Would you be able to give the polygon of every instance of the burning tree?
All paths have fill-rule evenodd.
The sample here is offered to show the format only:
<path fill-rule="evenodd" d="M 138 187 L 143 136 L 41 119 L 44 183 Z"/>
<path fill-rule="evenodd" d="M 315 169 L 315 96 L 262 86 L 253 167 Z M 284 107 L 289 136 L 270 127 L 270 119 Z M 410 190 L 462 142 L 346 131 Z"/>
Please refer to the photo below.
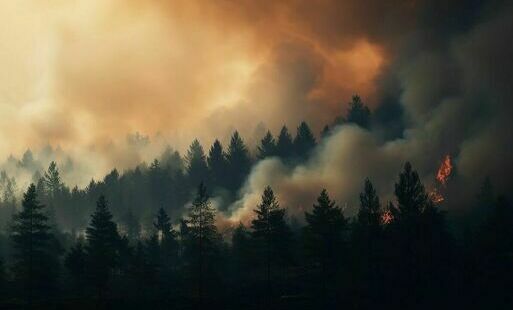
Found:
<path fill-rule="evenodd" d="M 446 187 L 453 168 L 450 155 L 446 155 L 442 161 L 436 175 L 435 185 L 433 189 L 429 194 L 430 199 L 436 204 L 442 203 L 445 199 L 442 193 Z"/>

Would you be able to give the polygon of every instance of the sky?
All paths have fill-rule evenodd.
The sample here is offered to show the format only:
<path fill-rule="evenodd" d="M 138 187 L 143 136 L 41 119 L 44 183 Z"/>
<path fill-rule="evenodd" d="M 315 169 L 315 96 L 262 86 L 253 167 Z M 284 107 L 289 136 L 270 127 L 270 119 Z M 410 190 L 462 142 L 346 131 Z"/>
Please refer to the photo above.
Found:
<path fill-rule="evenodd" d="M 360 0 L 278 1 L 221 0 L 217 1 L 55 0 L 37 1 L 3 1 L 0 5 L 0 114 L 0 157 L 22 156 L 26 149 L 40 150 L 49 145 L 74 159 L 76 173 L 68 180 L 83 185 L 92 177 L 98 178 L 114 167 L 127 168 L 152 157 L 167 143 L 183 151 L 195 136 L 207 147 L 217 137 L 226 142 L 233 130 L 238 129 L 250 145 L 254 145 L 266 128 L 276 132 L 285 123 L 293 130 L 301 120 L 308 121 L 316 133 L 344 111 L 352 95 L 358 93 L 377 117 L 371 132 L 349 127 L 339 128 L 334 136 L 320 146 L 311 161 L 293 171 L 287 171 L 276 161 L 265 161 L 255 168 L 246 185 L 239 206 L 247 204 L 244 197 L 254 196 L 271 179 L 291 194 L 322 186 L 341 193 L 339 199 L 357 195 L 351 180 L 363 181 L 366 176 L 373 176 L 385 191 L 391 192 L 389 182 L 405 160 L 411 161 L 429 181 L 445 154 L 452 155 L 462 185 L 489 176 L 494 177 L 499 188 L 509 190 L 503 171 L 513 170 L 509 159 L 513 154 L 510 138 L 513 134 L 509 118 L 512 113 L 512 44 L 507 34 L 513 30 L 512 5 L 506 1 L 443 1 L 403 0 L 381 1 Z M 153 145 L 142 151 L 132 148 L 126 136 L 138 133 L 151 139 Z M 373 163 L 355 165 L 351 158 L 365 159 Z"/>
<path fill-rule="evenodd" d="M 275 131 L 284 122 L 294 126 L 304 118 L 311 118 L 316 129 L 330 121 L 333 111 L 340 111 L 342 104 L 357 92 L 371 99 L 374 89 L 373 81 L 386 59 L 381 47 L 364 36 L 350 34 L 331 43 L 332 38 L 317 38 L 323 29 L 309 29 L 321 16 L 306 16 L 313 21 L 303 21 L 302 4 L 295 3 L 288 7 L 264 1 L 260 8 L 248 1 L 220 1 L 215 4 L 205 1 L 131 1 L 109 0 L 77 1 L 23 1 L 2 1 L 0 17 L 4 25 L 0 30 L 1 45 L 0 60 L 0 110 L 5 119 L 1 124 L 0 155 L 21 154 L 29 147 L 36 148 L 48 144 L 66 149 L 101 148 L 115 140 L 135 132 L 152 136 L 162 134 L 183 148 L 196 135 L 208 142 L 215 136 L 227 136 L 234 127 L 250 135 L 260 121 Z M 10 136 L 16 131 L 16 139 Z"/>

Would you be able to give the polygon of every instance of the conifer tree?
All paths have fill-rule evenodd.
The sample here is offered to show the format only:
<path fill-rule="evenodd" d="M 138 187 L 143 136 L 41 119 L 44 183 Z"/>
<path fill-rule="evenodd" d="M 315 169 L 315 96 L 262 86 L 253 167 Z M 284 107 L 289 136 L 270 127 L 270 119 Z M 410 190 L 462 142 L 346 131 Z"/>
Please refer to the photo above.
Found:
<path fill-rule="evenodd" d="M 361 227 L 369 228 L 372 230 L 379 229 L 381 221 L 382 213 L 380 201 L 375 189 L 373 185 L 369 179 L 365 179 L 364 190 L 360 195 L 360 206 L 357 217 L 358 223 Z"/>
<path fill-rule="evenodd" d="M 310 153 L 316 145 L 316 141 L 310 128 L 307 123 L 303 121 L 300 124 L 297 129 L 297 133 L 295 138 L 293 142 L 295 154 L 298 158 L 302 159 L 306 159 Z"/>
<path fill-rule="evenodd" d="M 56 199 L 63 189 L 64 185 L 61 179 L 60 174 L 55 161 L 52 161 L 44 175 L 43 180 L 46 192 L 49 199 Z"/>
<path fill-rule="evenodd" d="M 433 297 L 430 303 L 440 302 L 439 298 L 443 298 L 444 291 L 443 286 L 434 283 L 440 283 L 444 273 L 448 272 L 447 257 L 449 243 L 443 215 L 435 206 L 426 192 L 417 172 L 411 168 L 411 164 L 407 162 L 399 176 L 399 180 L 395 185 L 395 193 L 397 205 L 391 205 L 390 209 L 394 220 L 387 226 L 388 232 L 387 248 L 389 260 L 386 269 L 390 272 L 386 289 L 395 290 L 397 301 L 409 307 L 416 304 L 419 298 L 428 291 Z"/>
<path fill-rule="evenodd" d="M 225 181 L 224 183 L 228 165 L 225 152 L 224 153 L 223 147 L 219 140 L 216 139 L 209 151 L 209 154 L 207 160 L 209 170 L 212 183 L 214 187 L 221 187 L 225 185 Z"/>
<path fill-rule="evenodd" d="M 309 242 L 307 243 L 311 255 L 315 258 L 315 262 L 321 264 L 323 293 L 325 293 L 327 288 L 326 285 L 330 278 L 335 275 L 335 268 L 337 261 L 340 257 L 342 250 L 346 247 L 344 234 L 347 228 L 347 221 L 343 214 L 342 210 L 330 198 L 326 190 L 323 189 L 314 205 L 311 213 L 305 211 L 305 217 L 307 224 L 305 229 Z"/>
<path fill-rule="evenodd" d="M 363 128 L 369 128 L 370 124 L 370 111 L 368 107 L 364 105 L 361 99 L 358 95 L 352 96 L 352 101 L 348 104 L 349 106 L 347 114 L 347 122 L 356 124 Z"/>
<path fill-rule="evenodd" d="M 227 160 L 229 167 L 228 171 L 229 171 L 227 178 L 229 186 L 228 187 L 233 191 L 234 191 L 241 187 L 245 179 L 249 172 L 251 165 L 251 160 L 247 149 L 242 139 L 237 131 L 235 131 L 231 138 L 230 144 L 228 150 L 227 156 Z"/>
<path fill-rule="evenodd" d="M 117 230 L 117 224 L 112 219 L 113 217 L 108 208 L 107 202 L 103 194 L 97 201 L 95 212 L 91 216 L 91 220 L 89 225 L 86 230 L 86 238 L 87 242 L 86 246 L 87 258 L 87 271 L 90 281 L 97 291 L 97 296 L 100 300 L 105 293 L 108 283 L 111 279 L 114 268 L 118 265 L 118 251 L 121 241 L 120 237 Z"/>
<path fill-rule="evenodd" d="M 190 146 L 186 156 L 187 167 L 187 172 L 191 186 L 195 186 L 201 182 L 205 182 L 208 175 L 208 168 L 203 148 L 197 139 L 195 139 Z"/>
<path fill-rule="evenodd" d="M 50 293 L 55 284 L 59 265 L 55 247 L 57 243 L 48 224 L 48 218 L 44 213 L 44 205 L 40 204 L 37 197 L 35 184 L 31 184 L 23 196 L 22 207 L 21 211 L 13 215 L 13 223 L 10 236 L 13 244 L 14 255 L 13 256 L 13 273 L 15 281 L 21 285 L 27 295 L 27 298 L 30 304 L 35 296 L 45 293 Z"/>
<path fill-rule="evenodd" d="M 262 264 L 266 270 L 266 277 L 268 296 L 270 297 L 272 293 L 271 280 L 272 273 L 271 270 L 273 264 L 282 263 L 289 253 L 290 230 L 285 221 L 285 209 L 281 209 L 271 187 L 267 186 L 264 191 L 261 202 L 254 211 L 257 217 L 251 221 L 252 234 L 252 239 L 256 242 L 259 254 L 263 259 Z"/>
<path fill-rule="evenodd" d="M 332 132 L 332 128 L 329 127 L 331 126 L 325 125 L 321 131 L 320 135 L 321 137 L 321 139 L 325 139 L 325 138 L 329 137 Z"/>
<path fill-rule="evenodd" d="M 169 217 L 163 208 L 160 208 L 155 221 L 153 225 L 157 232 L 157 240 L 160 240 L 160 244 L 162 252 L 162 259 L 166 260 L 166 265 L 176 264 L 177 262 L 179 247 L 177 239 L 178 233 L 172 228 L 171 221 Z"/>
<path fill-rule="evenodd" d="M 286 126 L 283 126 L 278 137 L 277 145 L 276 147 L 277 155 L 281 157 L 283 159 L 288 159 L 293 154 L 294 150 L 293 140 Z"/>
<path fill-rule="evenodd" d="M 382 283 L 379 282 L 382 271 L 380 270 L 381 266 L 380 262 L 383 258 L 384 247 L 383 242 L 383 233 L 382 218 L 383 214 L 379 198 L 374 187 L 369 179 L 365 179 L 364 189 L 360 196 L 360 205 L 357 216 L 357 220 L 354 226 L 352 239 L 354 255 L 353 258 L 354 274 L 356 274 L 356 281 L 353 282 L 355 287 L 369 302 L 380 299 L 381 290 L 379 288 Z"/>
<path fill-rule="evenodd" d="M 270 131 L 267 131 L 266 135 L 261 140 L 260 144 L 257 148 L 258 153 L 257 156 L 259 159 L 263 159 L 267 157 L 271 157 L 277 155 L 277 148 L 275 139 Z"/>
<path fill-rule="evenodd" d="M 188 256 L 191 260 L 193 268 L 196 269 L 198 288 L 198 294 L 200 301 L 203 297 L 204 282 L 206 278 L 213 270 L 211 265 L 221 239 L 215 224 L 216 211 L 210 202 L 206 187 L 201 183 L 198 188 L 197 194 L 192 204 L 189 209 L 187 221 L 187 239 L 186 241 L 187 245 L 186 249 Z"/>

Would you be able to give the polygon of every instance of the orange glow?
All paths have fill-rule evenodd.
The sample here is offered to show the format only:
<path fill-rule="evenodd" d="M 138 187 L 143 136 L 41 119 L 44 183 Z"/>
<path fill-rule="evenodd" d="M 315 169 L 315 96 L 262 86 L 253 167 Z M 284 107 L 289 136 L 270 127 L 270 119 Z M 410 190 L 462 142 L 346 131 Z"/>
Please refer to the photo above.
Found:
<path fill-rule="evenodd" d="M 384 225 L 386 225 L 390 224 L 393 220 L 394 218 L 392 214 L 388 209 L 387 211 L 383 212 L 382 217 L 381 215 L 381 220 Z"/>
<path fill-rule="evenodd" d="M 451 162 L 451 158 L 450 155 L 446 155 L 443 160 L 437 172 L 436 178 L 437 184 L 435 184 L 435 188 L 429 193 L 429 198 L 434 202 L 432 203 L 438 204 L 442 203 L 445 199 L 441 193 L 440 189 L 445 187 L 452 172 L 453 166 Z"/>
<path fill-rule="evenodd" d="M 437 179 L 439 183 L 445 186 L 450 175 L 452 171 L 453 166 L 452 165 L 450 155 L 446 155 L 437 173 L 436 179 Z"/>

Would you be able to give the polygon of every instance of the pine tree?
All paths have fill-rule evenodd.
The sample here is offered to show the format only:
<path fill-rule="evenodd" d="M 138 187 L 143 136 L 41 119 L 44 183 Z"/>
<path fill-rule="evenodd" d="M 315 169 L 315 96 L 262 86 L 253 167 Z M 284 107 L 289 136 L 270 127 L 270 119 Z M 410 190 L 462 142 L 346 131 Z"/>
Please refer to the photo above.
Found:
<path fill-rule="evenodd" d="M 223 147 L 219 140 L 216 139 L 209 151 L 209 154 L 207 160 L 208 165 L 211 179 L 214 187 L 222 187 L 226 184 L 224 183 L 225 177 L 227 170 L 228 165 L 225 152 L 224 153 Z"/>
<path fill-rule="evenodd" d="M 324 139 L 330 136 L 332 132 L 332 128 L 329 127 L 331 126 L 325 125 L 322 130 L 320 134 L 322 140 L 323 139 Z"/>
<path fill-rule="evenodd" d="M 186 251 L 192 262 L 192 265 L 196 270 L 198 278 L 198 294 L 200 301 L 203 297 L 204 282 L 206 278 L 212 271 L 211 261 L 216 254 L 217 249 L 221 239 L 219 234 L 215 225 L 216 210 L 212 206 L 208 196 L 206 187 L 201 183 L 198 189 L 196 197 L 189 209 L 187 221 L 187 238 L 186 242 L 187 244 Z"/>
<path fill-rule="evenodd" d="M 382 272 L 380 263 L 383 258 L 384 247 L 383 242 L 383 233 L 382 218 L 383 214 L 379 198 L 374 187 L 368 178 L 366 178 L 363 191 L 360 195 L 360 204 L 354 229 L 352 241 L 354 254 L 354 259 L 353 263 L 355 276 L 354 286 L 369 303 L 375 300 L 380 300 L 381 294 L 380 286 L 383 284 L 380 281 L 380 276 Z"/>
<path fill-rule="evenodd" d="M 283 126 L 278 137 L 278 139 L 276 149 L 277 155 L 281 157 L 283 159 L 288 159 L 292 155 L 294 151 L 294 147 L 292 137 L 289 132 L 287 127 Z"/>
<path fill-rule="evenodd" d="M 341 252 L 346 247 L 344 234 L 347 228 L 347 221 L 343 214 L 342 210 L 330 198 L 326 190 L 323 189 L 314 205 L 311 213 L 305 211 L 305 217 L 307 224 L 306 229 L 307 239 L 311 242 L 307 243 L 311 255 L 315 258 L 315 262 L 321 264 L 323 293 L 326 293 L 327 283 L 336 273 L 335 267 L 338 259 L 340 258 Z"/>
<path fill-rule="evenodd" d="M 120 237 L 117 230 L 117 225 L 112 219 L 112 215 L 109 210 L 105 197 L 103 195 L 98 198 L 95 211 L 91 216 L 91 220 L 89 225 L 86 230 L 86 241 L 87 239 L 86 250 L 88 259 L 87 266 L 88 274 L 92 283 L 97 290 L 97 296 L 100 300 L 104 294 L 114 269 L 118 263 L 118 248 L 120 244 Z"/>
<path fill-rule="evenodd" d="M 394 218 L 398 221 L 405 220 L 403 221 L 415 220 L 427 206 L 429 202 L 429 198 L 420 180 L 418 173 L 412 169 L 411 163 L 407 162 L 404 166 L 404 171 L 399 176 L 399 182 L 395 184 L 395 195 L 397 199 L 397 205 L 394 209 Z"/>
<path fill-rule="evenodd" d="M 370 180 L 366 178 L 364 186 L 364 191 L 360 195 L 360 206 L 357 217 L 358 223 L 361 227 L 370 228 L 373 230 L 379 229 L 381 221 L 382 215 L 381 205 L 377 194 Z"/>
<path fill-rule="evenodd" d="M 49 199 L 56 199 L 61 192 L 64 186 L 60 176 L 60 173 L 55 162 L 56 161 L 52 161 L 49 166 L 43 177 L 44 186 L 45 186 L 46 193 Z"/>
<path fill-rule="evenodd" d="M 160 208 L 157 215 L 156 220 L 153 224 L 155 229 L 156 229 L 160 239 L 163 239 L 173 233 L 171 224 L 170 220 L 171 221 L 169 217 L 163 208 Z"/>
<path fill-rule="evenodd" d="M 316 141 L 310 128 L 307 123 L 303 121 L 300 124 L 297 129 L 297 133 L 293 143 L 294 147 L 295 154 L 298 158 L 302 159 L 306 159 L 310 153 L 316 145 Z"/>
<path fill-rule="evenodd" d="M 56 257 L 56 241 L 51 232 L 48 222 L 48 218 L 44 213 L 44 205 L 39 204 L 37 197 L 35 184 L 31 184 L 23 195 L 22 210 L 13 216 L 13 223 L 10 237 L 13 243 L 14 256 L 13 257 L 13 273 L 15 281 L 21 285 L 26 293 L 30 304 L 32 301 L 33 297 L 44 293 L 48 294 L 55 284 L 58 268 L 58 257 Z M 45 289 L 50 290 L 45 293 Z"/>
<path fill-rule="evenodd" d="M 191 186 L 195 186 L 201 182 L 205 182 L 208 175 L 208 168 L 203 148 L 197 139 L 195 139 L 190 146 L 186 156 L 187 168 L 187 172 Z"/>
<path fill-rule="evenodd" d="M 170 218 L 169 217 L 163 208 L 160 208 L 155 221 L 153 225 L 157 231 L 158 240 L 160 240 L 160 245 L 162 249 L 162 253 L 163 259 L 165 259 L 167 264 L 165 265 L 176 264 L 177 262 L 179 248 L 179 245 L 177 240 L 178 234 L 172 227 Z M 175 266 L 170 266 L 171 268 Z"/>
<path fill-rule="evenodd" d="M 229 166 L 227 178 L 228 184 L 228 188 L 234 191 L 241 187 L 245 179 L 249 173 L 251 166 L 251 160 L 247 149 L 242 139 L 237 131 L 235 131 L 231 138 L 230 144 L 228 149 L 227 158 L 228 164 Z"/>
<path fill-rule="evenodd" d="M 395 291 L 397 300 L 407 307 L 417 304 L 420 297 L 428 292 L 433 298 L 425 303 L 432 304 L 442 301 L 445 291 L 443 286 L 435 283 L 441 283 L 444 276 L 449 270 L 447 263 L 447 256 L 450 246 L 443 214 L 435 206 L 426 192 L 417 172 L 411 168 L 411 164 L 407 162 L 404 166 L 404 170 L 400 173 L 398 181 L 395 185 L 395 193 L 397 204 L 390 207 L 394 220 L 387 227 L 388 240 L 386 246 L 388 259 L 386 269 L 389 271 L 386 288 L 390 292 Z"/>
<path fill-rule="evenodd" d="M 257 156 L 259 159 L 263 159 L 267 157 L 271 157 L 277 155 L 277 149 L 276 142 L 271 132 L 267 131 L 266 135 L 262 139 L 259 146 L 257 148 L 258 153 Z"/>
<path fill-rule="evenodd" d="M 261 202 L 254 211 L 257 217 L 251 221 L 252 234 L 252 238 L 256 243 L 266 269 L 267 294 L 270 298 L 272 294 L 271 279 L 271 267 L 276 263 L 282 263 L 289 253 L 288 249 L 290 238 L 290 231 L 285 221 L 285 209 L 280 208 L 277 200 L 271 187 L 267 186 L 264 191 Z"/>
<path fill-rule="evenodd" d="M 364 105 L 359 96 L 357 95 L 352 97 L 352 101 L 348 104 L 349 106 L 347 114 L 347 122 L 356 124 L 363 128 L 369 128 L 370 124 L 370 111 L 368 107 Z"/>

